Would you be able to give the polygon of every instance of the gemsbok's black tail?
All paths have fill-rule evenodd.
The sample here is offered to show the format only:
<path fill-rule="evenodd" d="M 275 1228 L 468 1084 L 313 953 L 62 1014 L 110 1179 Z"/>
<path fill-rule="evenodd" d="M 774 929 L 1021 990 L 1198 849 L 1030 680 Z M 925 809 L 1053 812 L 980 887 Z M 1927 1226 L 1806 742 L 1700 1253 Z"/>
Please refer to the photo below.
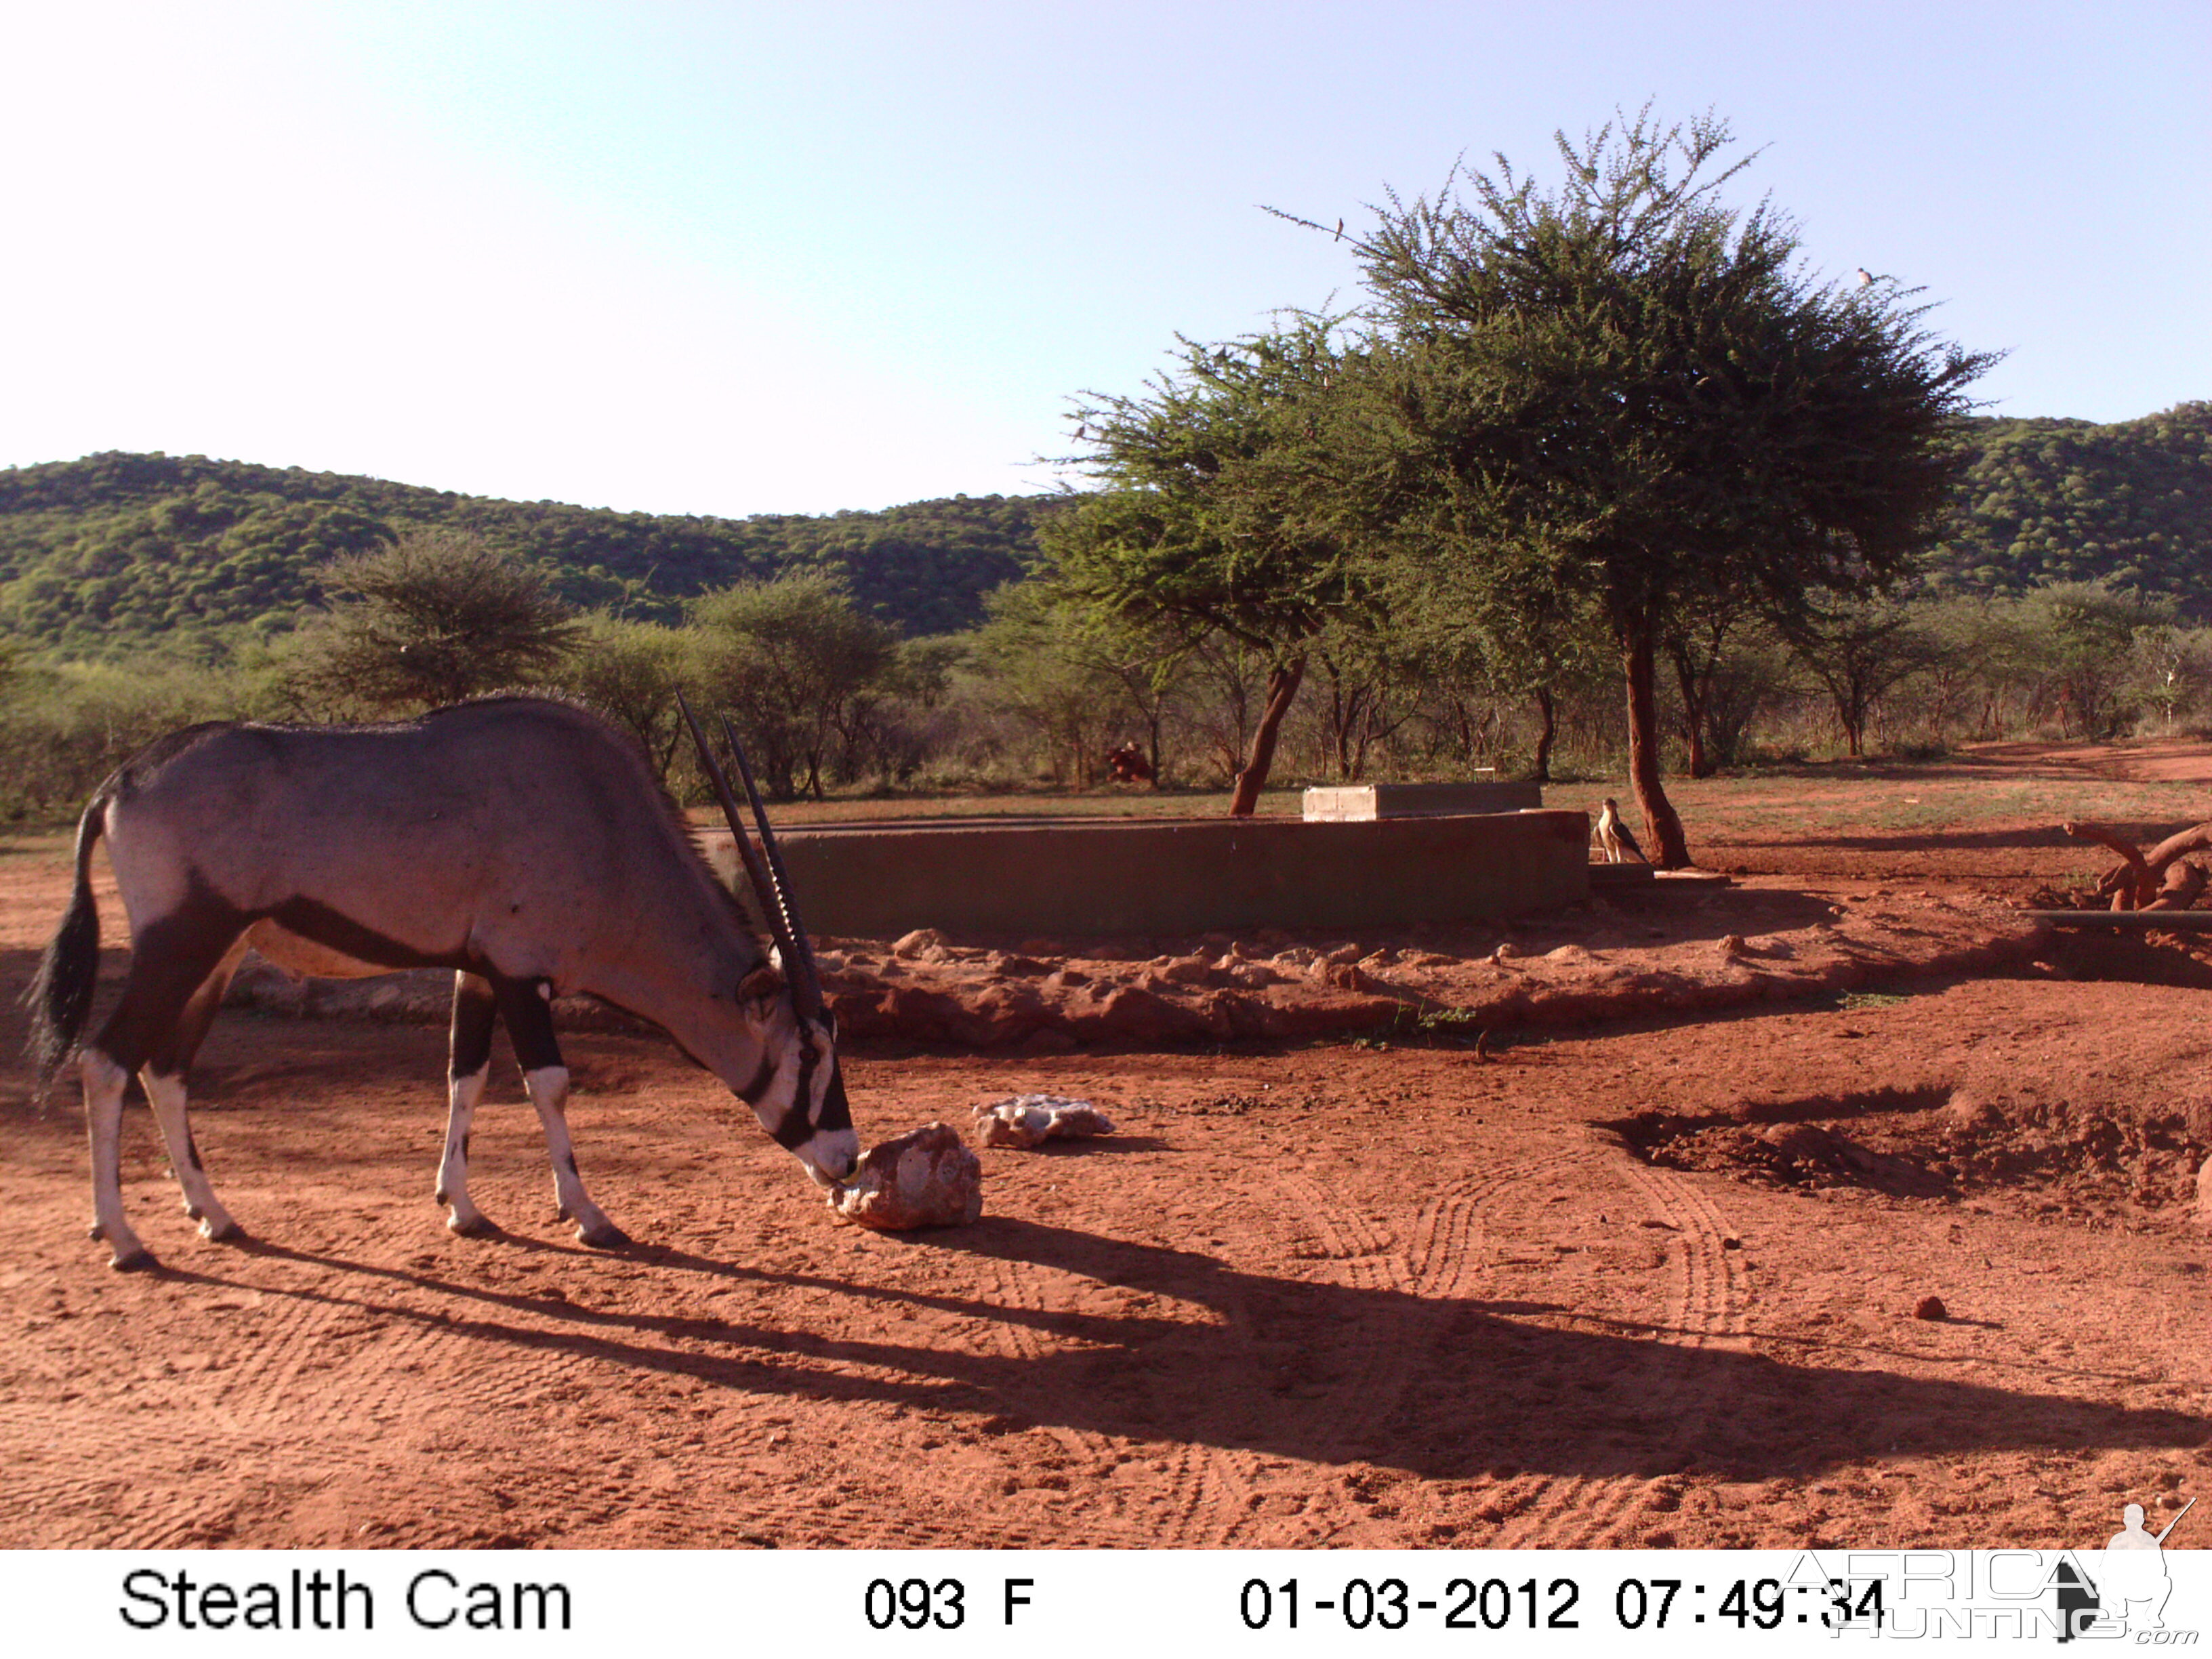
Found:
<path fill-rule="evenodd" d="M 42 1096 L 76 1042 L 94 1000 L 99 963 L 100 924 L 90 878 L 91 852 L 103 831 L 106 799 L 96 795 L 80 818 L 75 846 L 75 883 L 70 906 L 43 956 L 25 999 L 30 1015 L 27 1052 Z"/>

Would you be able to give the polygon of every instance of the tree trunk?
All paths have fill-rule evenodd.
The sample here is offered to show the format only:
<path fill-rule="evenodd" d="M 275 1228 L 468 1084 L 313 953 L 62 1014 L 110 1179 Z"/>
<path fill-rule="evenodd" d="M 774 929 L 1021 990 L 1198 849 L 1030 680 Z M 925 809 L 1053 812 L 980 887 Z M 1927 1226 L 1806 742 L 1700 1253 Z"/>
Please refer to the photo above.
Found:
<path fill-rule="evenodd" d="M 1339 782 L 1349 784 L 1358 781 L 1362 759 L 1355 754 L 1354 731 L 1362 720 L 1369 688 L 1355 684 L 1347 690 L 1346 678 L 1325 654 L 1323 660 L 1330 687 L 1328 719 Z"/>
<path fill-rule="evenodd" d="M 1847 754 L 1851 758 L 1863 757 L 1864 714 L 1855 710 L 1846 710 L 1841 713 L 1841 722 L 1844 726 L 1847 741 Z"/>
<path fill-rule="evenodd" d="M 1302 681 L 1307 661 L 1302 653 L 1285 664 L 1273 665 L 1268 671 L 1267 702 L 1254 736 L 1249 760 L 1239 774 L 1230 809 L 1231 816 L 1251 816 L 1266 783 L 1275 750 L 1279 728 Z"/>
<path fill-rule="evenodd" d="M 1670 652 L 1683 704 L 1687 746 L 1689 775 L 1693 780 L 1712 776 L 1718 768 L 1709 757 L 1705 739 L 1707 708 L 1710 702 L 1712 672 L 1717 663 L 1717 649 L 1702 675 L 1692 662 L 1689 646 L 1686 641 L 1675 643 Z"/>
<path fill-rule="evenodd" d="M 1682 869 L 1691 865 L 1681 822 L 1662 789 L 1661 763 L 1661 738 L 1656 694 L 1656 626 L 1648 609 L 1620 627 L 1618 636 L 1627 691 L 1630 774 L 1632 788 L 1644 821 L 1655 863 L 1662 869 Z"/>
<path fill-rule="evenodd" d="M 1552 687 L 1546 685 L 1538 688 L 1534 693 L 1540 716 L 1540 723 L 1534 762 L 1534 781 L 1540 783 L 1550 783 L 1550 762 L 1557 736 L 1557 716 L 1556 696 Z"/>
<path fill-rule="evenodd" d="M 1717 769 L 1708 755 L 1705 740 L 1705 732 L 1701 709 L 1693 703 L 1689 706 L 1686 723 L 1688 773 L 1692 779 L 1702 779 L 1711 776 Z"/>

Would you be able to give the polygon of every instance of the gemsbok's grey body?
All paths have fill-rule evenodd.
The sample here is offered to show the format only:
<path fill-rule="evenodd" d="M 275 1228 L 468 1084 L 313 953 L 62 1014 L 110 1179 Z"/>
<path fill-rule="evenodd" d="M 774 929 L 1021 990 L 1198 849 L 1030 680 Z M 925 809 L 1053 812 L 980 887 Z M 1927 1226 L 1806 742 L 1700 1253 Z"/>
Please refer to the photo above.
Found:
<path fill-rule="evenodd" d="M 773 966 L 732 896 L 715 881 L 635 744 L 593 714 L 562 702 L 501 697 L 441 710 L 410 723 L 356 728 L 297 728 L 220 722 L 179 732 L 143 750 L 100 786 L 79 821 L 74 897 L 32 987 L 33 1056 L 47 1076 L 76 1044 L 93 1000 L 100 937 L 88 868 L 94 844 L 105 837 L 132 935 L 131 968 L 116 1006 L 79 1053 L 92 1152 L 95 1237 L 107 1240 L 118 1268 L 151 1261 L 122 1212 L 118 1142 L 126 1079 L 140 1075 L 191 1213 L 210 1239 L 240 1231 L 212 1192 L 186 1122 L 185 1073 L 248 945 L 293 972 L 341 978 L 425 966 L 455 969 L 448 1130 L 436 1188 L 456 1232 L 487 1226 L 465 1191 L 470 1119 L 484 1087 L 495 1020 L 503 1018 L 545 1131 L 561 1212 L 588 1244 L 623 1242 L 579 1178 L 562 1112 L 568 1084 L 550 1017 L 553 997 L 586 994 L 654 1022 L 753 1107 L 765 1129 L 825 1185 L 848 1175 L 859 1156 L 818 978 L 785 892 L 760 891 L 782 963 Z M 734 818 L 732 826 L 761 880 L 760 862 Z"/>

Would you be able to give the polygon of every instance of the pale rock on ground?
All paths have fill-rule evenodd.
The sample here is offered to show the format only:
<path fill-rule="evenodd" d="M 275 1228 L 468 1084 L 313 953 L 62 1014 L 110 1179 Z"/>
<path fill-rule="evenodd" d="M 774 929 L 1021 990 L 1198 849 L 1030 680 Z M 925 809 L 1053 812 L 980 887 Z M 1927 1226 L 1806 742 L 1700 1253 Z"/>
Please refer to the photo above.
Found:
<path fill-rule="evenodd" d="M 983 1146 L 1032 1149 L 1051 1138 L 1085 1138 L 1113 1133 L 1114 1123 L 1088 1101 L 1033 1093 L 975 1107 L 977 1143 Z"/>

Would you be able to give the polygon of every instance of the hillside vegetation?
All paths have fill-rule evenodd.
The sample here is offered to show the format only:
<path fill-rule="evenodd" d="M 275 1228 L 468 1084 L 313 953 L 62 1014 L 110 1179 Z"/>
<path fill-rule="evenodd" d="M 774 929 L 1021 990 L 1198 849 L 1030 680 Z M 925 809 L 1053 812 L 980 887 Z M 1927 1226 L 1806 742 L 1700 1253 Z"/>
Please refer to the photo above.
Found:
<path fill-rule="evenodd" d="M 1957 493 L 1951 530 L 1932 561 L 1939 586 L 1965 592 L 2020 593 L 2043 581 L 2100 580 L 2174 599 L 2192 618 L 2212 619 L 2212 404 L 2194 401 L 2143 418 L 2105 425 L 2062 419 L 1984 419 L 1971 422 L 1960 440 L 1973 459 Z"/>
<path fill-rule="evenodd" d="M 357 477 L 190 457 L 106 453 L 75 461 L 0 471 L 0 628 L 30 645 L 86 656 L 139 647 L 155 636 L 286 632 L 326 599 L 319 573 L 331 557 L 369 550 L 412 526 L 471 531 L 543 570 L 561 599 L 648 619 L 672 619 L 683 599 L 736 580 L 806 566 L 842 571 L 860 610 L 915 635 L 957 631 L 981 620 L 981 594 L 1021 574 L 1036 519 L 1054 498 L 950 497 L 873 512 L 724 519 L 651 514 L 475 497 Z"/>
<path fill-rule="evenodd" d="M 946 498 L 871 512 L 724 519 L 629 513 L 470 496 L 364 477 L 190 457 L 116 453 L 0 471 L 0 630 L 32 647 L 90 657 L 247 631 L 264 636 L 289 631 L 327 599 L 319 573 L 331 557 L 370 550 L 408 527 L 440 526 L 471 532 L 542 569 L 561 599 L 647 620 L 674 620 L 682 600 L 735 580 L 814 566 L 843 573 L 858 608 L 913 636 L 963 631 L 983 620 L 982 594 L 1024 573 L 1054 496 Z M 2023 594 L 2043 582 L 2106 579 L 2173 599 L 2191 619 L 2212 618 L 2212 404 L 2197 401 L 2136 420 L 2105 425 L 2058 419 L 1977 419 L 1963 425 L 1959 441 L 1972 456 L 1948 535 L 1929 560 L 1935 587 L 1963 594 Z"/>

